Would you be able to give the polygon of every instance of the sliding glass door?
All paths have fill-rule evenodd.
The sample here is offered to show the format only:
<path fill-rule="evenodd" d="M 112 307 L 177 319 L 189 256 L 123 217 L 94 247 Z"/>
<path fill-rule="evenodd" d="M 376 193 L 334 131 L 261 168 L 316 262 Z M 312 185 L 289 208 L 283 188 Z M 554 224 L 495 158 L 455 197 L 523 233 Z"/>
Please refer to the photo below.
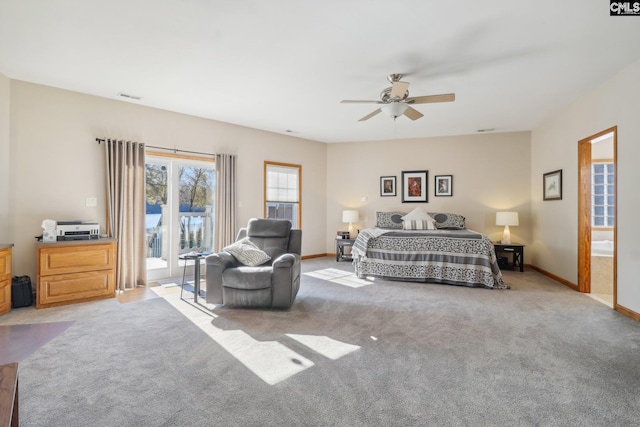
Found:
<path fill-rule="evenodd" d="M 195 160 L 177 157 L 147 155 L 146 174 L 146 192 L 147 200 L 146 219 L 147 241 L 147 275 L 149 280 L 155 280 L 182 276 L 185 263 L 179 256 L 187 253 L 210 251 L 213 246 L 215 178 L 214 161 Z M 192 266 L 187 266 L 187 274 L 192 274 Z"/>

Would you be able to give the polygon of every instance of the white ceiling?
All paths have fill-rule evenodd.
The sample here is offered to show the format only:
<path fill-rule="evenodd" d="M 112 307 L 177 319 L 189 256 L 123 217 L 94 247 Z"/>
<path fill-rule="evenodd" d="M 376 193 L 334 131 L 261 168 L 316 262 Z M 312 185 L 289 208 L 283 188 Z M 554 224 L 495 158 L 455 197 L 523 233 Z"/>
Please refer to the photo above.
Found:
<path fill-rule="evenodd" d="M 385 0 L 29 0 L 0 0 L 0 72 L 7 77 L 115 99 L 120 92 L 142 97 L 141 101 L 125 101 L 265 130 L 325 142 L 338 142 L 466 134 L 489 128 L 499 132 L 535 129 L 540 123 L 640 58 L 640 16 L 610 17 L 607 0 Z M 425 116 L 414 122 L 403 116 L 395 122 L 382 113 L 365 122 L 357 121 L 378 106 L 366 104 L 339 104 L 342 99 L 377 99 L 381 90 L 388 86 L 386 75 L 405 72 L 411 96 L 456 92 L 456 102 L 415 106 Z"/>

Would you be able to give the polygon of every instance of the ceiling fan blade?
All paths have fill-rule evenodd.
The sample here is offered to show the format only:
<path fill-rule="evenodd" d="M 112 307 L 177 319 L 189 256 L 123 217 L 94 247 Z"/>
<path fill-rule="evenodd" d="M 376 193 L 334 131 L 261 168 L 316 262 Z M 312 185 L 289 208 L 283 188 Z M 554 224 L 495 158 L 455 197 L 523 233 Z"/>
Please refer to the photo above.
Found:
<path fill-rule="evenodd" d="M 451 93 L 449 94 L 431 95 L 425 96 L 413 97 L 407 98 L 406 102 L 414 104 L 434 103 L 445 102 L 453 102 L 455 99 L 455 94 Z"/>
<path fill-rule="evenodd" d="M 390 95 L 391 98 L 396 98 L 400 99 L 404 98 L 405 94 L 406 93 L 410 83 L 397 81 L 393 82 L 392 89 Z"/>
<path fill-rule="evenodd" d="M 379 108 L 374 111 L 360 119 L 357 121 L 365 121 L 376 115 L 381 112 L 381 109 Z"/>
<path fill-rule="evenodd" d="M 405 110 L 404 114 L 405 116 L 414 121 L 424 116 L 423 115 L 423 114 L 411 107 L 409 107 Z"/>
<path fill-rule="evenodd" d="M 362 100 L 343 100 L 339 102 L 342 103 L 381 103 L 380 101 Z"/>

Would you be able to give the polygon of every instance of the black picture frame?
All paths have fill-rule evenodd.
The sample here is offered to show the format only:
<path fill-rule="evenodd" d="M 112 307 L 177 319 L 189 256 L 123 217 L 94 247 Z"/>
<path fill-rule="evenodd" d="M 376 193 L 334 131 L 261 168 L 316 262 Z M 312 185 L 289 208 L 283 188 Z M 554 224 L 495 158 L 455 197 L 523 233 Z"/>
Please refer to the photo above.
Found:
<path fill-rule="evenodd" d="M 434 181 L 434 195 L 437 197 L 446 196 L 444 197 L 449 197 L 453 195 L 453 179 L 452 175 L 436 175 Z"/>
<path fill-rule="evenodd" d="M 380 197 L 397 196 L 396 185 L 396 176 L 380 176 Z"/>
<path fill-rule="evenodd" d="M 402 171 L 402 203 L 428 203 L 428 170 L 422 170 L 420 171 Z"/>
<path fill-rule="evenodd" d="M 546 173 L 543 174 L 543 201 L 562 200 L 562 169 Z"/>

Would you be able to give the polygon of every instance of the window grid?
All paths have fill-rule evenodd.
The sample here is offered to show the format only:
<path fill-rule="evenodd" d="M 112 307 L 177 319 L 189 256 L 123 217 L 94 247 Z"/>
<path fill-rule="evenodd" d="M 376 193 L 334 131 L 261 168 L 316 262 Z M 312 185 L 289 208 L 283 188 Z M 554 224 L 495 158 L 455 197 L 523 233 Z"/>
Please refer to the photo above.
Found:
<path fill-rule="evenodd" d="M 288 165 L 265 162 L 265 217 L 272 219 L 284 219 L 289 220 L 294 228 L 299 228 L 300 196 L 300 166 L 296 165 Z"/>
<path fill-rule="evenodd" d="M 591 209 L 592 227 L 597 227 L 608 228 L 614 226 L 615 186 L 614 164 L 611 162 L 594 162 L 592 165 L 592 174 Z"/>

